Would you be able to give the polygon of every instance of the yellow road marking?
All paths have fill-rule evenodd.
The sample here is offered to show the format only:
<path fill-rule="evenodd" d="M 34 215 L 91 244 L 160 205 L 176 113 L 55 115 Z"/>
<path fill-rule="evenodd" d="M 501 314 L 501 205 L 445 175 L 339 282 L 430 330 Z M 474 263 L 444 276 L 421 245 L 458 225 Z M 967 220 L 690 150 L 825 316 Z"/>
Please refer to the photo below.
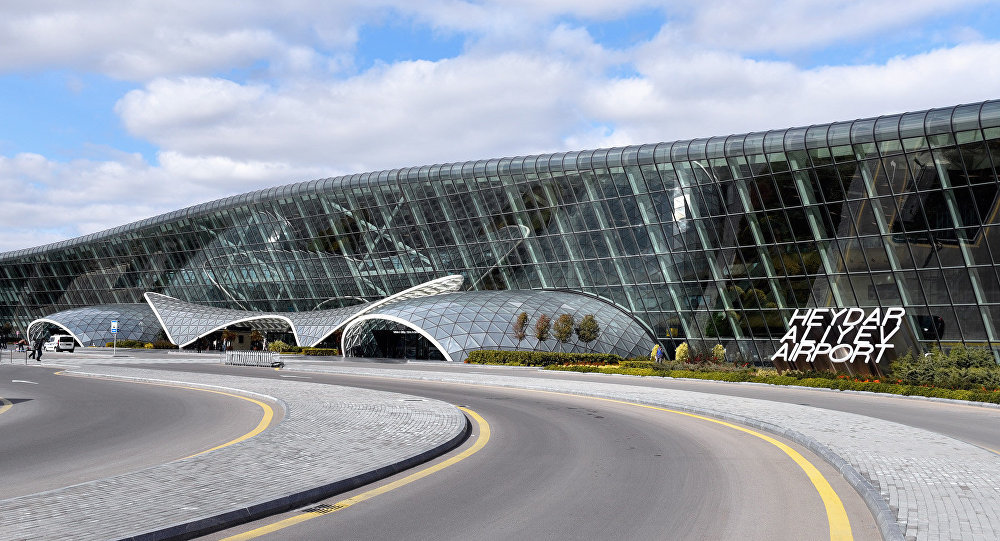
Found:
<path fill-rule="evenodd" d="M 13 404 L 8 400 L 0 396 L 0 415 L 11 409 Z"/>
<path fill-rule="evenodd" d="M 853 540 L 850 522 L 842 502 L 836 492 L 818 469 L 799 453 L 789 446 L 769 436 L 741 426 L 709 417 L 672 409 L 613 399 L 550 391 L 532 390 L 537 392 L 576 397 L 581 397 L 667 412 L 707 421 L 731 428 L 757 437 L 779 448 L 804 470 L 807 476 L 819 493 L 825 507 L 829 525 L 831 541 L 844 541 Z"/>
<path fill-rule="evenodd" d="M 752 435 L 776 446 L 792 459 L 806 474 L 818 492 L 824 505 L 828 520 L 831 541 L 849 541 L 853 539 L 849 518 L 842 502 L 836 492 L 818 469 L 797 451 L 785 444 L 771 437 L 747 428 L 709 417 L 672 409 L 613 399 L 552 391 L 529 389 L 516 389 L 524 391 L 598 400 L 673 413 L 711 422 Z M 492 387 L 488 385 L 475 384 L 461 384 L 479 387 Z M 358 377 L 379 377 L 389 379 L 394 379 L 388 376 L 359 376 Z M 228 539 L 245 539 L 237 537 Z"/>
<path fill-rule="evenodd" d="M 213 390 L 182 386 L 177 387 L 192 389 L 206 392 L 210 392 L 226 396 L 242 399 L 256 404 L 263 409 L 264 413 L 261 420 L 255 428 L 249 432 L 235 439 L 217 446 L 191 455 L 184 458 L 191 458 L 241 442 L 251 438 L 261 433 L 269 426 L 273 419 L 274 415 L 273 409 L 267 404 L 258 400 L 244 396 Z"/>
<path fill-rule="evenodd" d="M 252 539 L 322 516 L 328 515 L 333 512 L 343 509 L 419 480 L 453 465 L 465 459 L 479 451 L 487 444 L 491 436 L 490 426 L 487 421 L 475 412 L 467 408 L 458 407 L 472 418 L 478 426 L 479 436 L 474 444 L 469 448 L 457 455 L 439 463 L 392 482 L 338 502 L 321 512 L 313 511 L 307 512 L 240 534 L 225 538 L 223 541 L 239 541 Z"/>
<path fill-rule="evenodd" d="M 166 383 L 160 383 L 144 381 L 125 381 L 129 383 L 143 384 L 177 388 L 193 390 L 212 393 L 235 398 L 251 402 L 257 405 L 262 409 L 264 413 L 261 420 L 253 430 L 234 439 L 217 446 L 193 454 L 182 458 L 185 459 L 194 457 L 233 445 L 251 438 L 263 432 L 270 424 L 273 420 L 274 416 L 273 408 L 266 403 L 249 397 L 239 395 L 221 391 L 190 386 Z M 62 375 L 76 377 L 82 377 L 62 371 L 54 372 L 55 375 Z M 113 381 L 123 381 L 110 378 L 97 378 L 100 379 L 107 379 Z M 0 413 L 5 411 L 0 407 Z"/>

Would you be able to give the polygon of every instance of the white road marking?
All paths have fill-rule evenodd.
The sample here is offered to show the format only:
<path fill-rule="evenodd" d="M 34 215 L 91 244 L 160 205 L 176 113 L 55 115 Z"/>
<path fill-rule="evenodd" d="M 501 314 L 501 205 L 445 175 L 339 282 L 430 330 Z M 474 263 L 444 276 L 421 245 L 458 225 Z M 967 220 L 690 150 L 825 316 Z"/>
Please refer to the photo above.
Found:
<path fill-rule="evenodd" d="M 36 384 L 36 385 L 39 383 L 25 380 L 11 380 L 12 383 L 19 383 Z"/>
<path fill-rule="evenodd" d="M 293 375 L 280 375 L 280 377 L 287 378 L 294 378 L 307 379 L 311 379 L 310 377 Z"/>

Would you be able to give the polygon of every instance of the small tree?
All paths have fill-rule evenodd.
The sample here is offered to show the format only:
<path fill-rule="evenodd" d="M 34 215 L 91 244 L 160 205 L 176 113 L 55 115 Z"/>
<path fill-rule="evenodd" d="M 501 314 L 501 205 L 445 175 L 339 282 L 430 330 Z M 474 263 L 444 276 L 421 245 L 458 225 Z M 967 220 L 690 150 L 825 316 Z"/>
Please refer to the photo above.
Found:
<path fill-rule="evenodd" d="M 553 334 L 555 339 L 561 343 L 566 344 L 573 335 L 575 320 L 573 316 L 569 314 L 561 314 L 556 320 L 553 326 Z"/>
<path fill-rule="evenodd" d="M 576 327 L 575 331 L 579 340 L 584 343 L 590 343 L 598 338 L 600 329 L 594 315 L 589 314 L 584 316 Z"/>
<path fill-rule="evenodd" d="M 534 328 L 534 336 L 540 341 L 546 341 L 549 337 L 551 325 L 551 319 L 548 315 L 542 314 L 539 317 Z"/>
<path fill-rule="evenodd" d="M 223 342 L 223 349 L 228 349 L 228 344 L 235 340 L 237 336 L 235 332 L 228 329 L 224 329 L 221 334 L 221 338 Z"/>
<path fill-rule="evenodd" d="M 521 312 L 517 317 L 514 323 L 513 332 L 516 339 L 520 342 L 526 337 L 526 333 L 528 320 L 528 316 L 526 312 Z"/>
<path fill-rule="evenodd" d="M 250 335 L 250 340 L 255 348 L 257 343 L 263 344 L 264 337 L 258 330 L 254 329 Z"/>

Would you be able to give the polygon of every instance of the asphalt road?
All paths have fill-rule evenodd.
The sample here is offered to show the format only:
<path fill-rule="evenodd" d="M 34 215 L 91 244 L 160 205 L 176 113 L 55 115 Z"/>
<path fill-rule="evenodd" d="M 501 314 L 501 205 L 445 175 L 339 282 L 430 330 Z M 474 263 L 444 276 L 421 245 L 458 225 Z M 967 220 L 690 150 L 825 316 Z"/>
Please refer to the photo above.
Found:
<path fill-rule="evenodd" d="M 779 448 L 758 438 L 712 422 L 676 414 L 585 398 L 506 389 L 401 380 L 295 373 L 311 382 L 328 382 L 424 396 L 467 406 L 481 415 L 491 424 L 491 440 L 481 451 L 451 467 L 367 501 L 266 535 L 263 539 L 748 539 L 793 540 L 830 538 L 826 512 L 817 491 L 803 471 Z M 818 467 L 843 499 L 857 539 L 879 539 L 868 509 L 839 474 L 816 457 L 795 446 Z M 215 366 L 172 365 L 170 369 L 192 369 L 279 378 L 275 371 Z M 219 539 L 301 514 L 293 511 L 207 537 Z M 367 487 L 323 502 L 330 505 L 371 488 Z M 412 473 L 408 471 L 381 484 Z"/>
<path fill-rule="evenodd" d="M 0 364 L 0 396 L 13 404 L 0 418 L 0 499 L 44 491 L 139 469 L 191 455 L 232 440 L 254 429 L 262 418 L 262 408 L 245 400 L 208 392 L 181 388 L 55 375 L 57 369 Z"/>
<path fill-rule="evenodd" d="M 899 423 L 932 431 L 999 452 L 1000 448 L 1000 408 L 985 407 L 957 402 L 931 401 L 882 394 L 876 395 L 768 385 L 736 384 L 703 380 L 682 380 L 653 377 L 642 378 L 623 376 L 547 371 L 534 368 L 463 365 L 453 365 L 445 363 L 386 364 L 386 368 L 407 370 L 469 371 L 517 377 L 550 378 L 600 382 L 692 391 L 718 395 L 735 396 L 806 405 L 819 408 L 849 412 Z M 373 367 L 371 363 L 352 362 L 336 362 L 337 366 Z"/>

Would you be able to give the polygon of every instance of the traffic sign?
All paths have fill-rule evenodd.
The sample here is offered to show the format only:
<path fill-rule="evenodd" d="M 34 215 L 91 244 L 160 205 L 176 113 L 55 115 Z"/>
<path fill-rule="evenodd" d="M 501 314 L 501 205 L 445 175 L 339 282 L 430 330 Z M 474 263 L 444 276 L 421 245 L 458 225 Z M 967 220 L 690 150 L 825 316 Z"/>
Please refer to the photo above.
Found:
<path fill-rule="evenodd" d="M 113 334 L 118 332 L 118 320 L 112 320 L 111 323 L 111 333 L 113 333 Z"/>

